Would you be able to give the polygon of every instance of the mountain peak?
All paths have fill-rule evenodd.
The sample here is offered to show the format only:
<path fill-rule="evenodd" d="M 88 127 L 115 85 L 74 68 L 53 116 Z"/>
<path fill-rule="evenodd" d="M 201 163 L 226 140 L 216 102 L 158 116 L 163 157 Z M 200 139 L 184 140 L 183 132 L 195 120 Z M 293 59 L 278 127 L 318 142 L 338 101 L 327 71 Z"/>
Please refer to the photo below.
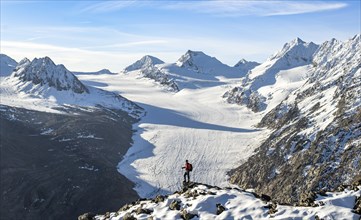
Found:
<path fill-rule="evenodd" d="M 88 93 L 88 89 L 68 70 L 62 65 L 56 65 L 48 56 L 43 58 L 34 58 L 31 62 L 26 58 L 21 61 L 16 68 L 13 76 L 19 78 L 21 82 L 26 82 L 31 81 L 34 85 L 38 85 L 52 87 L 59 91 L 66 90 L 71 90 L 76 93 Z"/>
<path fill-rule="evenodd" d="M 145 55 L 139 60 L 129 66 L 124 69 L 124 72 L 128 72 L 142 69 L 147 68 L 158 64 L 162 64 L 165 63 L 161 60 L 153 56 L 147 55 Z"/>
<path fill-rule="evenodd" d="M 254 68 L 259 65 L 260 65 L 260 63 L 252 61 L 248 61 L 244 59 L 241 59 L 238 63 L 234 65 L 234 67 L 240 70 L 245 73 L 246 73 Z"/>
<path fill-rule="evenodd" d="M 186 54 L 187 54 L 191 56 L 196 56 L 203 55 L 208 56 L 206 54 L 201 51 L 197 51 L 187 50 Z"/>
<path fill-rule="evenodd" d="M 17 65 L 17 62 L 15 60 L 8 56 L 4 54 L 0 54 L 0 76 L 8 76 L 12 73 L 14 69 Z"/>
<path fill-rule="evenodd" d="M 292 66 L 292 59 L 296 59 L 298 61 L 302 61 L 308 62 L 311 60 L 314 53 L 318 48 L 319 46 L 315 44 L 312 42 L 307 43 L 297 37 L 297 38 L 288 43 L 284 44 L 283 48 L 279 51 L 269 58 L 269 60 L 277 60 L 283 58 L 287 59 L 289 61 Z"/>
<path fill-rule="evenodd" d="M 260 64 L 260 63 L 253 61 L 248 61 L 244 59 L 241 59 L 241 60 L 237 62 L 234 66 L 234 67 L 238 67 L 251 66 L 255 67 L 256 66 Z"/>
<path fill-rule="evenodd" d="M 185 54 L 180 57 L 176 63 L 177 66 L 195 70 L 197 72 L 201 71 L 200 70 L 200 66 L 219 64 L 223 64 L 220 61 L 213 57 L 211 57 L 200 51 L 196 51 L 188 50 Z"/>
<path fill-rule="evenodd" d="M 295 38 L 295 39 L 291 41 L 294 45 L 302 44 L 307 43 L 298 37 Z"/>

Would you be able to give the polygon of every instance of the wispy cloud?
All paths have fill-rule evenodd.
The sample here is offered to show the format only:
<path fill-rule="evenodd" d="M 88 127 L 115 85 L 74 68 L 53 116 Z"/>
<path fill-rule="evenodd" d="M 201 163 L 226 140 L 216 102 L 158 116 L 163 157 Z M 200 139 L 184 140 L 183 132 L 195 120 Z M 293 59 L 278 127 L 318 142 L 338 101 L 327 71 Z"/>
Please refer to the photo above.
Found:
<path fill-rule="evenodd" d="M 166 10 L 192 11 L 197 13 L 210 14 L 215 16 L 230 17 L 234 17 L 250 15 L 261 16 L 273 16 L 288 15 L 310 13 L 340 9 L 345 7 L 348 5 L 344 2 L 330 1 L 309 1 L 265 0 L 261 1 L 251 0 L 219 0 L 197 1 L 173 1 L 133 0 L 131 1 L 107 1 L 93 4 L 84 8 L 83 12 L 105 13 L 106 12 L 119 10 L 128 7 L 143 7 L 158 8 Z"/>
<path fill-rule="evenodd" d="M 135 6 L 137 2 L 136 0 L 126 0 L 124 1 L 107 1 L 95 3 L 88 6 L 83 9 L 82 12 L 105 13 L 106 12 L 107 12 L 119 10 L 128 7 Z"/>
<path fill-rule="evenodd" d="M 248 1 L 220 0 L 214 0 L 210 1 L 202 1 L 180 2 L 172 2 L 163 6 L 163 8 L 167 9 L 178 10 L 185 10 L 194 11 L 198 13 L 203 13 L 212 14 L 216 16 L 221 16 L 232 17 L 250 15 L 262 16 L 266 16 L 287 15 L 308 13 L 339 9 L 347 6 L 346 3 L 331 1 L 333 2 L 317 1 L 253 1 Z"/>

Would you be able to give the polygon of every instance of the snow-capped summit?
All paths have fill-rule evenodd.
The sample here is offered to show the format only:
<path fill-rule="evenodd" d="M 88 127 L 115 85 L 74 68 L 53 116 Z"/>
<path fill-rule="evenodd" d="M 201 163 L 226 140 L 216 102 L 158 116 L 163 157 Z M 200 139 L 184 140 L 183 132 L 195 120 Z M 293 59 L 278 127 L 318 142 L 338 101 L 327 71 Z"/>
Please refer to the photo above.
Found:
<path fill-rule="evenodd" d="M 17 65 L 17 62 L 15 60 L 8 56 L 4 54 L 0 54 L 0 76 L 8 76 L 12 73 L 14 69 Z"/>
<path fill-rule="evenodd" d="M 25 83 L 30 81 L 35 85 L 46 85 L 50 87 L 54 88 L 59 91 L 66 90 L 70 90 L 76 93 L 89 93 L 88 89 L 68 70 L 62 65 L 56 65 L 48 56 L 43 58 L 36 58 L 31 62 L 27 59 L 23 59 L 15 69 L 12 75 L 12 77 L 18 78 L 21 82 Z M 23 89 L 28 86 L 26 85 Z"/>
<path fill-rule="evenodd" d="M 252 69 L 259 65 L 260 65 L 260 63 L 252 61 L 248 61 L 244 59 L 242 59 L 233 66 L 238 69 L 244 71 L 242 72 L 247 72 Z"/>
<path fill-rule="evenodd" d="M 317 45 L 312 42 L 307 43 L 300 39 L 301 38 L 296 38 L 290 42 L 285 44 L 282 49 L 272 56 L 271 55 L 270 60 L 281 58 L 287 59 L 284 61 L 288 61 L 290 65 L 295 66 L 293 65 L 302 64 L 310 60 L 310 59 L 318 47 L 318 45 Z"/>
<path fill-rule="evenodd" d="M 235 72 L 235 70 L 230 67 L 229 66 L 224 64 L 214 57 L 209 56 L 204 53 L 200 51 L 194 51 L 188 50 L 185 54 L 180 57 L 176 63 L 177 66 L 191 70 L 198 73 L 221 75 L 227 74 L 231 72 Z"/>
<path fill-rule="evenodd" d="M 188 50 L 185 54 L 180 57 L 176 63 L 177 66 L 185 68 L 191 69 L 197 72 L 203 72 L 203 68 L 202 67 L 218 65 L 225 65 L 222 63 L 214 57 L 211 57 L 200 51 L 194 51 Z"/>
<path fill-rule="evenodd" d="M 313 55 L 319 46 L 311 42 L 307 43 L 303 41 L 299 37 L 290 42 L 285 44 L 281 50 L 277 52 L 269 58 L 268 57 L 267 61 L 253 69 L 251 73 L 247 76 L 252 80 L 258 76 L 268 74 L 274 75 L 276 73 L 281 70 L 291 69 L 292 68 L 309 64 L 312 62 Z"/>
<path fill-rule="evenodd" d="M 263 111 L 269 106 L 274 107 L 274 105 L 279 103 L 279 99 L 285 98 L 288 94 L 301 85 L 309 73 L 309 70 L 312 65 L 313 57 L 319 46 L 311 42 L 307 43 L 298 38 L 297 38 L 285 44 L 282 49 L 274 54 L 263 63 L 250 70 L 240 86 L 228 91 L 224 96 L 228 102 L 246 105 L 254 111 Z"/>
<path fill-rule="evenodd" d="M 139 60 L 129 66 L 124 69 L 124 72 L 128 72 L 136 70 L 139 70 L 151 67 L 158 64 L 162 64 L 165 63 L 161 60 L 155 57 L 148 55 L 146 55 Z"/>

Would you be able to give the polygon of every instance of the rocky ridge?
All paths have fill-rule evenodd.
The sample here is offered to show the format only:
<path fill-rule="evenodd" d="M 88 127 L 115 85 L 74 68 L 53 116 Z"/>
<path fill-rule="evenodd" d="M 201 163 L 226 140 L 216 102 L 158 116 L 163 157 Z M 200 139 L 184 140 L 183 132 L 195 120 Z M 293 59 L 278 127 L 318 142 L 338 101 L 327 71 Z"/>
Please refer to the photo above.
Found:
<path fill-rule="evenodd" d="M 361 50 L 360 35 L 357 35 L 344 43 L 333 39 L 324 43 L 315 51 L 312 61 L 314 66 L 305 84 L 293 92 L 283 101 L 264 116 L 259 124 L 260 127 L 267 127 L 274 130 L 272 134 L 246 162 L 230 173 L 232 182 L 242 187 L 253 188 L 258 192 L 268 194 L 275 198 L 282 203 L 292 204 L 300 199 L 304 193 L 309 191 L 334 190 L 339 184 L 350 184 L 361 175 L 361 101 L 360 97 L 361 91 Z"/>
<path fill-rule="evenodd" d="M 302 203 L 301 206 L 285 206 L 275 202 L 272 198 L 265 194 L 259 195 L 253 192 L 243 190 L 235 187 L 221 188 L 199 183 L 191 183 L 183 186 L 181 190 L 166 196 L 159 195 L 152 199 L 140 199 L 134 202 L 125 205 L 116 212 L 108 212 L 103 215 L 96 215 L 89 212 L 78 217 L 78 220 L 88 220 L 92 219 L 101 220 L 111 219 L 115 220 L 122 219 L 212 219 L 240 219 L 244 218 L 261 219 L 270 218 L 283 219 L 292 216 L 296 218 L 320 219 L 321 218 L 355 218 L 360 217 L 359 208 L 359 196 L 361 192 L 361 188 L 356 186 L 345 188 L 338 192 L 317 194 L 312 194 L 312 198 L 308 197 L 308 203 Z"/>

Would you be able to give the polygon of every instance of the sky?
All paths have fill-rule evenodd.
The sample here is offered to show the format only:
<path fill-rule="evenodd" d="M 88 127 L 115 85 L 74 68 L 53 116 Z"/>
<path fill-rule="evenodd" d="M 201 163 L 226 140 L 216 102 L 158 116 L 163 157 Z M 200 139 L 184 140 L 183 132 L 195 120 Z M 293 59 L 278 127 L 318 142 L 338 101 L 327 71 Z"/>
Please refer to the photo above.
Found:
<path fill-rule="evenodd" d="M 322 43 L 333 38 L 344 41 L 360 33 L 361 7 L 359 0 L 344 1 L 338 0 L 302 1 L 272 0 L 256 1 L 234 0 L 174 1 L 135 0 L 129 1 L 87 1 L 83 0 L 75 1 L 30 1 L 0 0 L 1 4 L 1 37 L 0 48 L 2 53 L 7 55 L 18 61 L 26 57 L 30 59 L 48 56 L 57 64 L 64 64 L 70 71 L 96 71 L 106 68 L 114 72 L 118 72 L 145 55 L 153 55 L 166 62 L 176 62 L 187 50 L 202 51 L 228 65 L 233 66 L 243 58 L 250 61 L 264 62 L 267 58 L 282 48 L 284 44 L 298 37 L 307 42 Z"/>

